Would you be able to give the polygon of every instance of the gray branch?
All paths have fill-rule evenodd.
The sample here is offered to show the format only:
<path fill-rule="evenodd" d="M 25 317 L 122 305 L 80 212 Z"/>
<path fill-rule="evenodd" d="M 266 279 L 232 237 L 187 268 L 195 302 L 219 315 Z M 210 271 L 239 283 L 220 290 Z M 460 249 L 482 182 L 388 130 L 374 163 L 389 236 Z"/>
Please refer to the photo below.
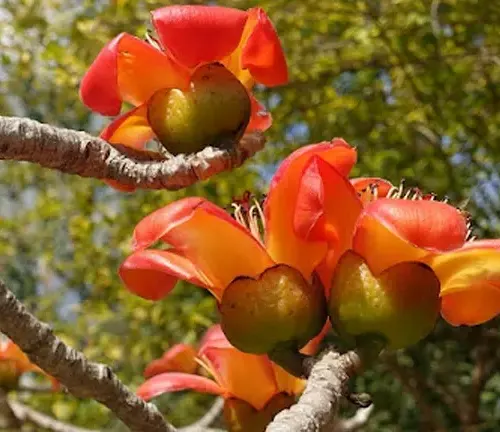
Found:
<path fill-rule="evenodd" d="M 333 351 L 329 351 L 312 367 L 305 390 L 297 404 L 279 413 L 267 428 L 265 432 L 321 432 L 334 425 L 340 401 L 347 393 L 348 380 L 361 369 L 361 360 L 357 353 L 350 351 L 341 355 Z"/>
<path fill-rule="evenodd" d="M 66 345 L 55 335 L 47 324 L 41 322 L 29 312 L 25 307 L 0 280 L 0 331 L 4 333 L 18 345 L 28 356 L 30 360 L 61 382 L 74 396 L 84 398 L 93 398 L 107 407 L 132 431 L 139 432 L 174 432 L 175 428 L 168 424 L 154 405 L 146 403 L 129 390 L 116 376 L 108 366 L 89 361 L 83 354 Z"/>
<path fill-rule="evenodd" d="M 82 428 L 59 421 L 49 416 L 39 412 L 15 400 L 9 400 L 8 403 L 13 412 L 19 421 L 32 423 L 38 427 L 49 430 L 53 432 L 98 432 L 100 431 Z"/>
<path fill-rule="evenodd" d="M 57 170 L 65 173 L 100 179 L 111 179 L 128 186 L 145 189 L 164 189 L 175 190 L 184 188 L 221 172 L 239 167 L 249 158 L 264 147 L 265 139 L 261 132 L 253 132 L 245 135 L 231 150 L 209 147 L 195 154 L 187 155 L 182 154 L 166 159 L 158 153 L 137 151 L 121 145 L 112 145 L 101 139 L 82 132 L 52 126 L 24 118 L 0 116 L 0 160 L 15 160 L 36 163 L 46 168 Z"/>

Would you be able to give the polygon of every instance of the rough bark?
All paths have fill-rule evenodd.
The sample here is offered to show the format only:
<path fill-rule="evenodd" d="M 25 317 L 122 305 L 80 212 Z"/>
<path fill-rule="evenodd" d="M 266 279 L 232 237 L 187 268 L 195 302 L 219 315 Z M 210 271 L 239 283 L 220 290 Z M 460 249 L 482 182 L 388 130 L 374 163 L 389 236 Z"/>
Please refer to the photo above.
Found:
<path fill-rule="evenodd" d="M 50 126 L 30 119 L 0 116 L 0 159 L 32 162 L 47 168 L 84 177 L 115 180 L 124 185 L 145 189 L 164 189 L 175 190 L 184 188 L 221 172 L 239 167 L 250 157 L 263 148 L 266 140 L 261 132 L 253 132 L 245 135 L 231 150 L 209 147 L 195 154 L 187 155 L 182 154 L 166 159 L 158 153 L 134 150 L 121 145 L 112 145 L 101 139 L 82 132 Z"/>

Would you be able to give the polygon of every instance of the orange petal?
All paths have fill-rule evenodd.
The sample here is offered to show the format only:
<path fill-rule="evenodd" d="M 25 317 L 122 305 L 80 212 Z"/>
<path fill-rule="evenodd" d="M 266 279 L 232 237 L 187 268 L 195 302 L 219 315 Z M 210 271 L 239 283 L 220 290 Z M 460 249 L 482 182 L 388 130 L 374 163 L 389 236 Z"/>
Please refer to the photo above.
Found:
<path fill-rule="evenodd" d="M 260 8 L 253 8 L 248 11 L 248 18 L 239 45 L 235 50 L 223 63 L 246 85 L 250 88 L 254 80 L 267 86 L 273 86 L 285 84 L 288 80 L 288 73 L 286 61 L 280 41 L 273 25 L 266 13 Z"/>
<path fill-rule="evenodd" d="M 207 280 L 198 270 L 191 261 L 183 256 L 179 252 L 172 250 L 165 251 L 161 250 L 143 250 L 132 253 L 122 264 L 119 269 L 119 275 L 125 285 L 130 291 L 139 296 L 149 300 L 159 300 L 168 294 L 175 286 L 179 279 L 188 281 L 196 285 L 204 287 L 208 287 Z"/>
<path fill-rule="evenodd" d="M 213 380 L 200 376 L 183 373 L 170 372 L 154 376 L 143 383 L 137 390 L 137 395 L 147 401 L 155 397 L 165 393 L 174 392 L 185 390 L 193 390 L 201 393 L 205 393 L 217 395 L 224 395 L 224 390 L 216 383 Z"/>
<path fill-rule="evenodd" d="M 125 113 L 117 118 L 112 122 L 101 132 L 100 137 L 109 142 L 115 144 L 120 144 L 137 149 L 143 149 L 145 145 L 150 139 L 154 138 L 154 134 L 148 121 L 147 114 L 148 109 L 146 103 Z"/>
<path fill-rule="evenodd" d="M 249 93 L 251 104 L 251 115 L 249 123 L 247 127 L 246 132 L 259 131 L 264 131 L 268 129 L 272 124 L 272 116 L 260 102 L 256 100 L 254 96 L 250 93 Z"/>
<path fill-rule="evenodd" d="M 300 395 L 304 389 L 306 384 L 306 380 L 298 378 L 290 374 L 283 369 L 275 363 L 271 363 L 273 368 L 277 385 L 278 392 L 282 392 L 286 393 L 290 395 Z"/>
<path fill-rule="evenodd" d="M 213 294 L 220 298 L 224 289 L 235 278 L 239 276 L 255 277 L 274 264 L 261 244 L 243 227 L 232 218 L 222 209 L 204 199 L 191 197 L 180 200 L 154 212 L 142 220 L 137 226 L 134 232 L 134 249 L 142 249 L 161 239 L 171 245 L 185 257 L 210 281 Z"/>
<path fill-rule="evenodd" d="M 247 402 L 253 406 L 258 410 L 262 409 L 277 391 L 276 383 L 272 367 L 270 362 L 266 356 L 260 356 L 244 353 L 233 347 L 229 348 L 205 347 L 203 353 L 203 357 L 216 373 L 219 385 L 227 391 L 230 395 Z"/>
<path fill-rule="evenodd" d="M 273 177 L 265 203 L 264 208 L 266 219 L 266 245 L 269 253 L 276 262 L 287 264 L 301 271 L 305 278 L 309 278 L 313 269 L 322 259 L 326 251 L 326 244 L 308 242 L 302 239 L 296 234 L 294 224 L 294 213 L 296 208 L 301 178 L 305 168 L 313 156 L 317 155 L 333 166 L 343 175 L 347 175 L 354 164 L 356 159 L 356 151 L 341 139 L 335 139 L 330 142 L 324 142 L 304 147 L 296 151 L 284 160 Z"/>
<path fill-rule="evenodd" d="M 83 78 L 80 89 L 80 96 L 85 105 L 93 110 L 105 115 L 117 115 L 120 111 L 122 100 L 135 105 L 139 105 L 147 101 L 151 95 L 159 89 L 168 88 L 185 88 L 189 82 L 189 74 L 166 55 L 151 45 L 129 34 L 122 33 L 106 45 L 101 51 Z"/>
<path fill-rule="evenodd" d="M 333 272 L 336 262 L 342 253 L 350 247 L 356 221 L 362 210 L 362 204 L 350 182 L 333 167 L 318 156 L 313 156 L 305 169 L 301 179 L 295 214 L 294 226 L 297 234 L 304 239 L 314 241 L 327 241 L 329 250 L 328 261 L 330 276 Z M 329 276 L 322 275 L 325 286 L 329 286 Z"/>
<path fill-rule="evenodd" d="M 498 241 L 489 241 L 493 248 L 488 248 L 484 243 L 477 248 L 468 247 L 455 251 L 428 257 L 426 261 L 433 269 L 441 282 L 442 314 L 447 321 L 454 325 L 475 325 L 483 323 L 500 314 L 500 251 L 494 247 L 498 247 Z"/>
<path fill-rule="evenodd" d="M 308 342 L 300 351 L 303 354 L 312 356 L 318 353 L 321 343 L 331 328 L 331 324 L 328 319 L 320 333 Z M 329 294 L 330 289 L 330 286 L 326 287 Z"/>
<path fill-rule="evenodd" d="M 467 232 L 467 225 L 465 217 L 456 208 L 440 202 L 423 200 L 406 200 L 382 198 L 373 202 L 366 206 L 357 223 L 353 244 L 354 250 L 365 258 L 374 274 L 378 274 L 386 268 L 402 261 L 418 261 L 430 252 L 435 252 L 451 250 L 463 245 Z"/>
<path fill-rule="evenodd" d="M 216 62 L 221 60 L 235 50 L 239 43 L 248 17 L 247 13 L 237 9 L 216 6 L 182 5 L 162 7 L 152 12 L 152 21 L 164 48 L 179 62 L 189 68 L 194 68 L 200 64 Z"/>
<path fill-rule="evenodd" d="M 180 372 L 194 375 L 198 367 L 196 360 L 196 351 L 192 346 L 185 344 L 176 344 L 163 354 L 161 358 L 154 360 L 148 364 L 144 372 L 144 377 L 147 378 L 167 372 Z"/>

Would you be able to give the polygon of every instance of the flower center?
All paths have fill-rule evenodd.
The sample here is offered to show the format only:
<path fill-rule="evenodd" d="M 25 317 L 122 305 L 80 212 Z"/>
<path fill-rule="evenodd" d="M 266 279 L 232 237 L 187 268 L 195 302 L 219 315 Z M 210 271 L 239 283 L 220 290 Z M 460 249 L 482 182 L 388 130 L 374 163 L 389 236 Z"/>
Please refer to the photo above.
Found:
<path fill-rule="evenodd" d="M 265 218 L 261 203 L 248 191 L 246 191 L 241 199 L 233 199 L 231 206 L 234 209 L 233 216 L 237 222 L 249 231 L 252 235 L 255 238 L 262 244 L 264 244 L 265 226 Z"/>

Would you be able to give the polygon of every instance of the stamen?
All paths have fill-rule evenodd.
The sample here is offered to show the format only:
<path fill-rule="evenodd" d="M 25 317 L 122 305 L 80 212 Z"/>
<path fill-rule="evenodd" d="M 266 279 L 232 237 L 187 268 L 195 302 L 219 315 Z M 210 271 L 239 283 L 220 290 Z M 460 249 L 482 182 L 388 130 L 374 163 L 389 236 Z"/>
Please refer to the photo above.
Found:
<path fill-rule="evenodd" d="M 155 48 L 160 51 L 164 51 L 163 50 L 159 42 L 152 34 L 151 30 L 148 29 L 146 32 L 145 36 L 145 40 L 151 45 Z"/>
<path fill-rule="evenodd" d="M 233 216 L 237 222 L 250 232 L 254 238 L 255 238 L 262 244 L 264 243 L 263 236 L 266 228 L 265 223 L 265 219 L 261 204 L 257 199 L 253 198 L 249 192 L 246 192 L 241 199 L 233 199 L 234 202 L 230 205 L 234 208 Z M 253 205 L 250 205 L 250 201 L 252 201 Z"/>

